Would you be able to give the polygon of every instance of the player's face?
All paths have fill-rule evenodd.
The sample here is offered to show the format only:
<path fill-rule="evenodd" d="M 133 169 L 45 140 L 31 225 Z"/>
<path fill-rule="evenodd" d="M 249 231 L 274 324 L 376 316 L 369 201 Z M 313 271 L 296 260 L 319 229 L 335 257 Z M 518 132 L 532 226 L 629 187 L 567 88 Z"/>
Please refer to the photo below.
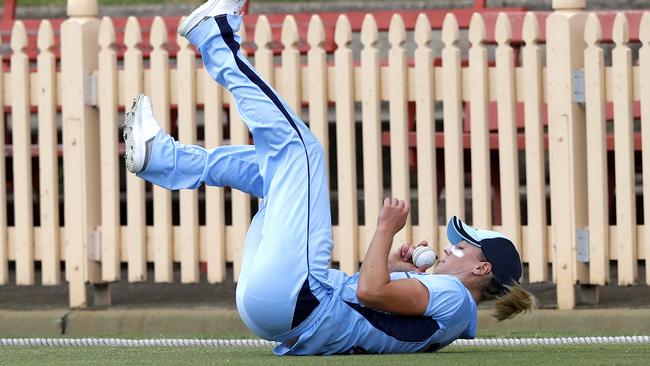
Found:
<path fill-rule="evenodd" d="M 444 249 L 444 255 L 434 270 L 434 273 L 439 274 L 445 274 L 456 275 L 469 272 L 471 273 L 477 264 L 481 262 L 480 258 L 482 257 L 481 249 L 464 241 L 453 247 L 451 245 Z"/>

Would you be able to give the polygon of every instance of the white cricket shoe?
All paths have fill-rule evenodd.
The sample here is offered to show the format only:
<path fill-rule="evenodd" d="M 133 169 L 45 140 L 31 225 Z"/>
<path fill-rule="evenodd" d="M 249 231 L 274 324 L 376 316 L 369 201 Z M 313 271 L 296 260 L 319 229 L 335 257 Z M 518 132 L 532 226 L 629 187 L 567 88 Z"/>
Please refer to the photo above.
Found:
<path fill-rule="evenodd" d="M 125 161 L 127 169 L 133 173 L 139 173 L 146 167 L 150 159 L 152 144 L 157 134 L 161 129 L 153 114 L 150 98 L 144 95 L 140 94 L 133 101 L 131 109 L 126 113 L 126 117 L 123 126 L 123 138 L 125 142 Z"/>
<path fill-rule="evenodd" d="M 242 9 L 247 0 L 208 0 L 184 19 L 178 29 L 178 34 L 183 37 L 185 37 L 199 24 L 205 19 L 224 14 L 242 15 Z"/>

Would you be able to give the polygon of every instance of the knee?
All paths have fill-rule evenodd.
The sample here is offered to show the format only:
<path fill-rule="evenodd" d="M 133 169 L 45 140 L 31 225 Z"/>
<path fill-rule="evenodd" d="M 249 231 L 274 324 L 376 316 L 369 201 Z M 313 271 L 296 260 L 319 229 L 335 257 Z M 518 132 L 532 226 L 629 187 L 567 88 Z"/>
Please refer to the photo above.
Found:
<path fill-rule="evenodd" d="M 262 338 L 269 339 L 287 332 L 291 327 L 291 322 L 293 315 L 293 308 L 290 301 L 283 299 L 274 291 L 272 286 L 266 286 L 252 285 L 237 289 L 237 307 L 241 317 L 247 326 L 255 333 Z"/>

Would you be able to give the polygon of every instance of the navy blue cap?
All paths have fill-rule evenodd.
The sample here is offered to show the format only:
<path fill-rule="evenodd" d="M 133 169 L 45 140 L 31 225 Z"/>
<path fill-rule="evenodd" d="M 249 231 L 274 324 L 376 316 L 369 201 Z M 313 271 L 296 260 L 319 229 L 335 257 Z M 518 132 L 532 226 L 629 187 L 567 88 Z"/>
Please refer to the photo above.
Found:
<path fill-rule="evenodd" d="M 513 243 L 501 233 L 493 231 L 477 229 L 471 227 L 463 222 L 454 215 L 449 221 L 447 228 L 447 233 L 448 239 L 453 246 L 458 245 L 462 240 L 466 242 L 480 248 L 485 256 L 487 261 L 491 263 L 492 267 L 492 272 L 501 286 L 510 285 L 519 283 L 522 273 L 522 267 L 520 257 Z"/>

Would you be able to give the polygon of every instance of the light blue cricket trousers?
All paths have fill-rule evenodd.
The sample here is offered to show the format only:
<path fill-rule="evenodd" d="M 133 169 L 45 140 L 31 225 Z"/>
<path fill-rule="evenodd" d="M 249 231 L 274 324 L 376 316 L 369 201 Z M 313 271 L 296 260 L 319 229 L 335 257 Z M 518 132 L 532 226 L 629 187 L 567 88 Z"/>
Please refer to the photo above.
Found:
<path fill-rule="evenodd" d="M 204 21 L 190 33 L 189 39 L 200 51 L 206 68 L 211 77 L 228 89 L 234 97 L 238 111 L 253 137 L 254 146 L 223 146 L 212 149 L 180 144 L 161 131 L 155 140 L 149 164 L 139 176 L 157 185 L 170 189 L 196 188 L 202 184 L 221 187 L 228 186 L 263 199 L 260 209 L 253 219 L 245 243 L 242 266 L 237 291 L 237 308 L 246 325 L 259 336 L 266 339 L 282 340 L 300 333 L 300 329 L 307 326 L 305 321 L 332 292 L 327 280 L 332 244 L 328 185 L 322 146 L 300 119 L 277 94 L 256 72 L 240 51 L 239 37 L 235 34 L 240 27 L 241 17 L 221 15 Z"/>

